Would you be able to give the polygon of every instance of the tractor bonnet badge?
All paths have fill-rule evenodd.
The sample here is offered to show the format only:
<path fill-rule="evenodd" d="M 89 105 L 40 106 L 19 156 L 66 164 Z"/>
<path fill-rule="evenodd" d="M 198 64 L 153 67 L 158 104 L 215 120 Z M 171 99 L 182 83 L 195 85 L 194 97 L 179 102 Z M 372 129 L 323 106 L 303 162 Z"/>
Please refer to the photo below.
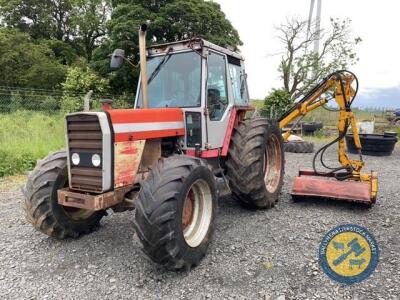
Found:
<path fill-rule="evenodd" d="M 320 245 L 319 252 L 319 263 L 324 272 L 331 278 L 339 282 L 349 284 L 359 282 L 367 278 L 374 270 L 378 262 L 379 251 L 377 243 L 374 237 L 364 228 L 360 226 L 351 224 L 337 226 L 329 231 L 324 237 Z"/>

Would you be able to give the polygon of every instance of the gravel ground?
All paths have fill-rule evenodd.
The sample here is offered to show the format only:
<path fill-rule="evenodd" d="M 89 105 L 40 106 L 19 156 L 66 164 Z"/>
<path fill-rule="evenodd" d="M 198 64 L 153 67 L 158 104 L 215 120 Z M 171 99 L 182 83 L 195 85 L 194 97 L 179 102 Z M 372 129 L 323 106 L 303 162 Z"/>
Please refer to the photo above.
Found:
<path fill-rule="evenodd" d="M 58 241 L 47 237 L 36 231 L 25 221 L 21 207 L 22 196 L 19 189 L 8 188 L 0 190 L 0 297 L 4 299 L 37 298 L 91 299 L 100 298 L 134 298 L 147 299 L 158 298 L 173 299 L 180 298 L 193 299 L 218 298 L 239 299 L 243 298 L 264 299 L 399 299 L 400 295 L 400 203 L 398 198 L 400 177 L 400 152 L 398 148 L 391 157 L 378 157 L 364 156 L 368 167 L 379 172 L 380 189 L 378 202 L 371 210 L 354 204 L 320 201 L 292 202 L 289 193 L 292 181 L 299 167 L 310 167 L 312 154 L 287 154 L 285 183 L 278 207 L 265 211 L 248 211 L 228 197 L 221 199 L 215 234 L 207 255 L 200 265 L 189 272 L 167 272 L 155 266 L 144 258 L 140 251 L 140 243 L 134 232 L 132 224 L 133 212 L 117 214 L 112 213 L 102 220 L 100 228 L 92 234 L 73 240 Z M 317 256 L 319 244 L 324 234 L 334 227 L 345 223 L 352 223 L 364 226 L 373 233 L 380 247 L 380 261 L 374 274 L 361 283 L 349 286 L 336 283 L 328 278 L 319 267 Z M 336 153 L 332 150 L 329 154 L 335 161 Z"/>

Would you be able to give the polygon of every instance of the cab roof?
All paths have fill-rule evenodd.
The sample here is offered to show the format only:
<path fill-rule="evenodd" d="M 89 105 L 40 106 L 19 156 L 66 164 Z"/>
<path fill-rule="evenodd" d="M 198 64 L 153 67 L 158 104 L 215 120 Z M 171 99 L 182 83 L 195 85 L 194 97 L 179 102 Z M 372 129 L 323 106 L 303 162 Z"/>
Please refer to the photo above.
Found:
<path fill-rule="evenodd" d="M 239 53 L 231 50 L 227 48 L 216 45 L 201 38 L 194 38 L 192 39 L 185 40 L 174 42 L 169 43 L 154 45 L 147 48 L 147 52 L 148 56 L 154 56 L 167 53 L 169 51 L 175 52 L 176 51 L 181 51 L 190 49 L 195 50 L 200 50 L 203 48 L 208 48 L 225 54 L 236 58 L 244 61 L 244 57 Z"/>

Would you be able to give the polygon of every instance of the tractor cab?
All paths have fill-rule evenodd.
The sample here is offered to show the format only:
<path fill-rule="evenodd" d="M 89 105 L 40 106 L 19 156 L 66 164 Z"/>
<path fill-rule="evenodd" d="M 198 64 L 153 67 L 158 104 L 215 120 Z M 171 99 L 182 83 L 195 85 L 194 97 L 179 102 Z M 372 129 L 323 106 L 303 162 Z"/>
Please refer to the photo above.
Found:
<path fill-rule="evenodd" d="M 217 149 L 222 147 L 233 107 L 249 107 L 249 98 L 243 59 L 241 55 L 228 49 L 213 44 L 202 39 L 192 39 L 173 43 L 160 45 L 148 48 L 146 52 L 147 62 L 148 108 L 181 108 L 184 113 L 186 133 L 183 149 L 193 148 L 198 144 L 202 150 L 211 149 Z M 143 96 L 141 80 L 138 85 L 135 108 L 143 108 Z"/>

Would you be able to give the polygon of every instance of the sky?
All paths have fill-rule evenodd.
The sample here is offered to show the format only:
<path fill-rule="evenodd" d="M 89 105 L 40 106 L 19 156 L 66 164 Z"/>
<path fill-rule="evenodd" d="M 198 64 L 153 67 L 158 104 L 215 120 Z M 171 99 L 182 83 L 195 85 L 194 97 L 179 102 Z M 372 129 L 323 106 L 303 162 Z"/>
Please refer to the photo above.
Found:
<path fill-rule="evenodd" d="M 354 35 L 361 37 L 363 41 L 357 46 L 356 50 L 360 60 L 356 65 L 350 68 L 357 76 L 360 82 L 360 91 L 354 105 L 360 107 L 384 107 L 389 108 L 400 107 L 400 16 L 400 0 L 383 0 L 379 1 L 365 0 L 338 0 L 332 1 L 322 0 L 322 10 L 321 23 L 322 27 L 328 28 L 330 18 L 348 18 L 352 20 L 352 31 Z M 287 17 L 299 16 L 307 19 L 311 0 L 279 0 L 275 1 L 259 0 L 213 0 L 221 5 L 223 11 L 239 33 L 243 44 L 240 49 L 245 58 L 246 69 L 251 99 L 263 99 L 273 87 L 280 87 L 279 74 L 277 68 L 279 61 L 279 56 L 273 55 L 281 48 L 276 38 L 276 26 L 285 22 Z"/>

